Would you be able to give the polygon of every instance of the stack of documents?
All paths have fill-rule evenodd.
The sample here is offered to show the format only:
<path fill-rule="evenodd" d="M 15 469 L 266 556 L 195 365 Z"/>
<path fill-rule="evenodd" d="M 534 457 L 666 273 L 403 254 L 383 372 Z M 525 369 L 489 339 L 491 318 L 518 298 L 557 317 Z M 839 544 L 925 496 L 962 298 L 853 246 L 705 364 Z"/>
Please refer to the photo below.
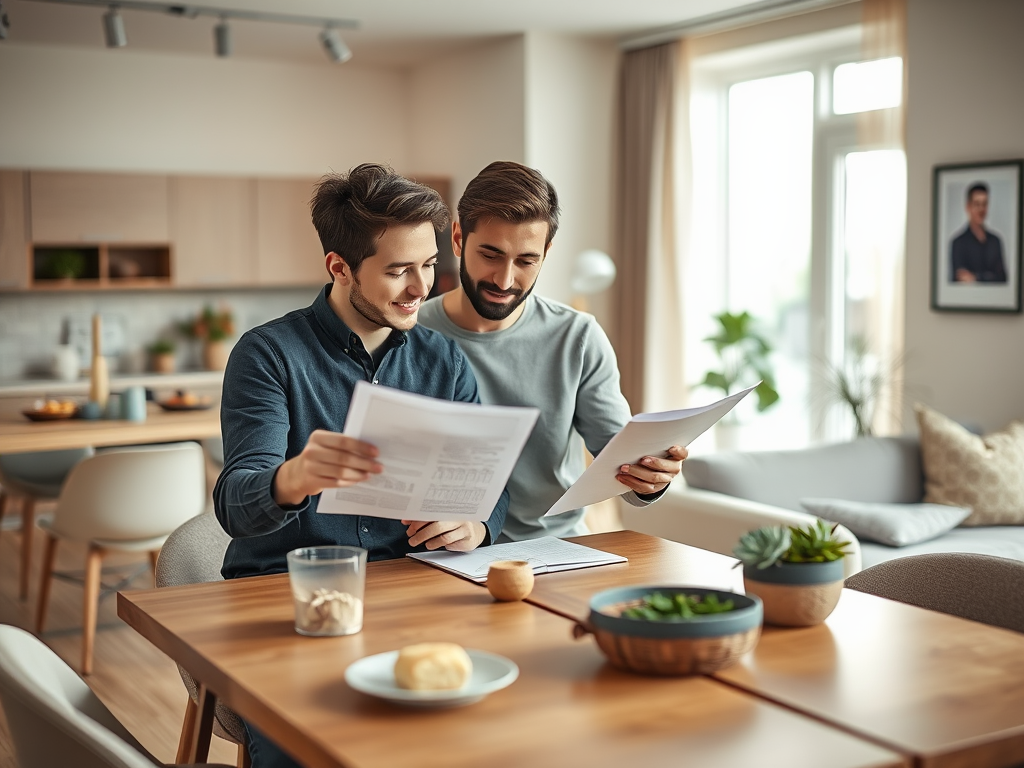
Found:
<path fill-rule="evenodd" d="M 491 562 L 506 560 L 524 560 L 531 563 L 535 574 L 553 572 L 625 562 L 627 558 L 552 537 L 543 537 L 538 539 L 481 547 L 471 552 L 452 552 L 445 550 L 409 554 L 408 556 L 422 561 L 441 569 L 477 582 L 485 582 Z"/>

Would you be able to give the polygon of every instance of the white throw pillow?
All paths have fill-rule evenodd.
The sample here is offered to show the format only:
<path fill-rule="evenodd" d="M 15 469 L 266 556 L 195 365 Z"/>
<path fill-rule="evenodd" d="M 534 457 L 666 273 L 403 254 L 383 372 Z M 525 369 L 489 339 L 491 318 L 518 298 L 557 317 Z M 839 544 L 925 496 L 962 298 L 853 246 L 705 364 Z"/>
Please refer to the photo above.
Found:
<path fill-rule="evenodd" d="M 895 547 L 900 547 L 929 540 L 947 532 L 967 518 L 972 511 L 968 508 L 929 503 L 906 504 L 892 503 L 873 503 L 821 498 L 806 498 L 800 500 L 801 505 L 810 512 L 825 520 L 842 524 L 860 539 L 873 541 Z"/>

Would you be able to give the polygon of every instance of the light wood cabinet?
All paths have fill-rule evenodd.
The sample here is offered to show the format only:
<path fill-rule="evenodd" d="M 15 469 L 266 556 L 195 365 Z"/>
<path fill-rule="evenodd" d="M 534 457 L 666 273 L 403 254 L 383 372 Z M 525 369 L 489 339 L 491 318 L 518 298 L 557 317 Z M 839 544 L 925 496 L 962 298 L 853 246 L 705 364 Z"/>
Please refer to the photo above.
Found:
<path fill-rule="evenodd" d="M 245 286 L 257 284 L 257 261 L 254 249 L 255 181 L 247 178 L 181 176 L 170 179 L 170 225 L 174 256 L 173 283 L 180 287 Z"/>
<path fill-rule="evenodd" d="M 256 234 L 257 278 L 259 283 L 266 286 L 285 285 L 316 285 L 328 281 L 323 249 L 311 219 L 309 204 L 316 179 L 257 179 L 256 183 Z"/>
<path fill-rule="evenodd" d="M 26 289 L 29 285 L 27 215 L 26 198 L 27 174 L 22 171 L 0 171 L 0 290 Z"/>
<path fill-rule="evenodd" d="M 168 240 L 168 177 L 159 175 L 31 171 L 29 175 L 30 201 L 31 241 L 36 244 L 57 244 L 119 242 L 165 244 Z"/>

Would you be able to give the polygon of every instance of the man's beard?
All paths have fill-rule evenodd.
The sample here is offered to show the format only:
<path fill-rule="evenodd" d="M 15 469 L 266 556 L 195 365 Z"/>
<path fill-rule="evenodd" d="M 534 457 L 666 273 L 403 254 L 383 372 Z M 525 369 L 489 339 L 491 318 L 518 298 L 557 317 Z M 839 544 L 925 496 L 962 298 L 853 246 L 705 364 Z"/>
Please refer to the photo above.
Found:
<path fill-rule="evenodd" d="M 482 281 L 474 285 L 466 270 L 465 261 L 465 255 L 459 261 L 460 282 L 471 304 L 479 316 L 487 320 L 498 321 L 508 318 L 528 297 L 534 288 L 535 284 L 525 291 L 518 289 L 503 290 L 493 283 Z M 487 301 L 482 295 L 481 291 L 485 289 L 500 294 L 507 294 L 517 297 L 511 301 L 506 303 L 498 303 Z"/>
<path fill-rule="evenodd" d="M 368 321 L 380 327 L 390 328 L 394 330 L 398 330 L 393 322 L 388 320 L 382 311 L 367 300 L 361 292 L 360 284 L 358 278 L 353 275 L 353 284 L 349 296 L 351 306 Z"/>

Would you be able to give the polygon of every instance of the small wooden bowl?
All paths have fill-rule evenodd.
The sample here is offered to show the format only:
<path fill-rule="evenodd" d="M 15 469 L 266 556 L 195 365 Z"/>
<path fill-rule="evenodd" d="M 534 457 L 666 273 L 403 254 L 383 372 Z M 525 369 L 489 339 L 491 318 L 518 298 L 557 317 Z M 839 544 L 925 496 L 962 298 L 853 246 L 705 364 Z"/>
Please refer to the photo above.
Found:
<path fill-rule="evenodd" d="M 658 586 L 643 586 L 610 589 L 591 597 L 589 621 L 576 626 L 573 633 L 577 638 L 592 632 L 600 649 L 611 664 L 626 671 L 652 675 L 671 676 L 706 674 L 728 667 L 757 645 L 763 616 L 761 601 L 756 597 L 702 587 Z M 736 606 L 731 612 L 703 615 L 681 621 L 651 621 L 621 617 L 621 607 L 653 592 L 671 595 L 679 592 L 706 596 L 713 593 L 721 600 L 732 599 Z"/>
<path fill-rule="evenodd" d="M 500 601 L 511 601 L 522 600 L 530 594 L 534 584 L 534 576 L 531 564 L 527 561 L 515 560 L 495 561 L 490 564 L 486 585 L 488 590 L 494 598 Z"/>

